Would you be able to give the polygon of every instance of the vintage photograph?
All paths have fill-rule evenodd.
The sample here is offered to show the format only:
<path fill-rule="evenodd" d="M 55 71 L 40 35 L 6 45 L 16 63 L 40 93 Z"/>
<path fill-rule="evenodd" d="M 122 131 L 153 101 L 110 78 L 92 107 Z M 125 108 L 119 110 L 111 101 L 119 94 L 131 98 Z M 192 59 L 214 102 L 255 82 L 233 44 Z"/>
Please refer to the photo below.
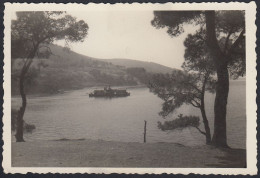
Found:
<path fill-rule="evenodd" d="M 255 3 L 244 3 L 234 9 L 222 8 L 225 3 L 217 9 L 194 6 L 186 4 L 189 8 L 175 9 L 175 4 L 163 5 L 123 5 L 80 5 L 85 8 L 73 8 L 69 5 L 51 7 L 43 4 L 23 4 L 24 8 L 18 4 L 6 4 L 5 27 L 9 26 L 9 32 L 5 32 L 5 52 L 10 54 L 5 56 L 5 93 L 5 97 L 4 120 L 6 137 L 4 151 L 8 157 L 6 162 L 9 171 L 16 168 L 22 172 L 24 167 L 34 173 L 34 168 L 64 168 L 68 171 L 72 168 L 87 168 L 98 169 L 90 172 L 98 172 L 99 168 L 133 168 L 144 168 L 152 173 L 154 168 L 164 172 L 161 168 L 183 168 L 188 173 L 194 172 L 184 168 L 211 168 L 215 170 L 224 170 L 232 168 L 241 174 L 245 173 L 249 174 L 256 173 L 256 135 L 249 140 L 249 134 L 256 134 L 256 105 L 254 95 L 248 95 L 250 85 L 255 93 L 255 55 L 254 48 L 255 32 L 254 20 L 247 21 L 248 14 L 255 16 Z M 248 105 L 249 98 L 255 105 Z M 250 6 L 253 11 L 249 13 Z M 247 38 L 251 39 L 249 44 Z"/>

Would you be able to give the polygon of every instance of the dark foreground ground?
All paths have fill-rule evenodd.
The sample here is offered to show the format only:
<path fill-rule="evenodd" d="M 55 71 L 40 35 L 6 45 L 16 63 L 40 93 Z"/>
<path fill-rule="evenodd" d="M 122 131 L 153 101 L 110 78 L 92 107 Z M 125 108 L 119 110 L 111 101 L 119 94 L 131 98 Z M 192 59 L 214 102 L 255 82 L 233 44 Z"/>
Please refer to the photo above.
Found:
<path fill-rule="evenodd" d="M 244 167 L 246 160 L 246 151 L 243 149 L 218 149 L 211 146 L 189 147 L 173 143 L 128 143 L 104 141 L 82 140 L 68 140 L 53 141 L 43 141 L 18 143 L 14 142 L 12 144 L 12 166 L 15 167 L 161 167 L 168 168 L 219 167 L 233 168 L 234 167 Z"/>

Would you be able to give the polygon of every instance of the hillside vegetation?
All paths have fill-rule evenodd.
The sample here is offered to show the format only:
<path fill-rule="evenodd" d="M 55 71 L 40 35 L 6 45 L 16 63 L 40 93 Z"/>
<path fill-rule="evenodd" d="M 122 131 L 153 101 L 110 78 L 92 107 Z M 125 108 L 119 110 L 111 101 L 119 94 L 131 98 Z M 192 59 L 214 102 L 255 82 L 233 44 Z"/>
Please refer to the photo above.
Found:
<path fill-rule="evenodd" d="M 39 94 L 48 93 L 48 94 L 60 92 L 66 90 L 76 89 L 93 86 L 104 86 L 108 85 L 115 86 L 120 86 L 124 85 L 131 86 L 145 83 L 148 79 L 148 73 L 158 71 L 167 71 L 162 69 L 167 67 L 154 63 L 151 65 L 142 65 L 146 63 L 135 61 L 130 66 L 129 64 L 131 60 L 121 60 L 127 63 L 121 62 L 113 62 L 113 60 L 102 60 L 82 55 L 69 50 L 69 49 L 55 45 L 51 45 L 50 48 L 53 54 L 47 59 L 34 59 L 33 63 L 26 80 L 26 91 L 30 94 Z M 21 59 L 12 60 L 12 94 L 15 95 L 19 93 L 18 88 L 18 80 L 19 72 L 22 66 L 23 62 Z M 159 70 L 155 70 L 157 65 Z"/>
<path fill-rule="evenodd" d="M 106 59 L 102 61 L 112 62 L 110 63 L 121 66 L 124 66 L 128 68 L 135 68 L 133 67 L 144 68 L 147 72 L 152 73 L 171 73 L 173 69 L 169 67 L 164 66 L 153 62 L 147 62 L 135 60 L 127 59 Z"/>

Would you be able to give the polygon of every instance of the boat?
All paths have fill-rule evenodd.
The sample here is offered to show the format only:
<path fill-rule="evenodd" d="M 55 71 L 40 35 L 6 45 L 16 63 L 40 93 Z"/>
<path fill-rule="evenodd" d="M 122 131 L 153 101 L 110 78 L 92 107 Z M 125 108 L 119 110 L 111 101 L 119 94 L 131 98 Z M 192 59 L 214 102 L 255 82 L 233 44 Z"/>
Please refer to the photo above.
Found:
<path fill-rule="evenodd" d="M 123 97 L 130 96 L 130 93 L 125 90 L 119 89 L 111 89 L 110 86 L 109 87 L 105 87 L 104 90 L 94 90 L 91 94 L 90 92 L 89 97 L 111 97 L 109 98 L 114 97 Z"/>

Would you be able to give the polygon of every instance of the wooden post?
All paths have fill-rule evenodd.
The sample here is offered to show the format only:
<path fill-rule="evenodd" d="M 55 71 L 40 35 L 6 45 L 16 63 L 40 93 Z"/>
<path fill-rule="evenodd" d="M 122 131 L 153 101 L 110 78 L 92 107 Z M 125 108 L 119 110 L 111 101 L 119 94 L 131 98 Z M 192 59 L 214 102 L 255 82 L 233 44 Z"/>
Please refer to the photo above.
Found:
<path fill-rule="evenodd" d="M 147 122 L 148 121 L 144 120 L 144 143 L 146 143 L 146 126 Z"/>

